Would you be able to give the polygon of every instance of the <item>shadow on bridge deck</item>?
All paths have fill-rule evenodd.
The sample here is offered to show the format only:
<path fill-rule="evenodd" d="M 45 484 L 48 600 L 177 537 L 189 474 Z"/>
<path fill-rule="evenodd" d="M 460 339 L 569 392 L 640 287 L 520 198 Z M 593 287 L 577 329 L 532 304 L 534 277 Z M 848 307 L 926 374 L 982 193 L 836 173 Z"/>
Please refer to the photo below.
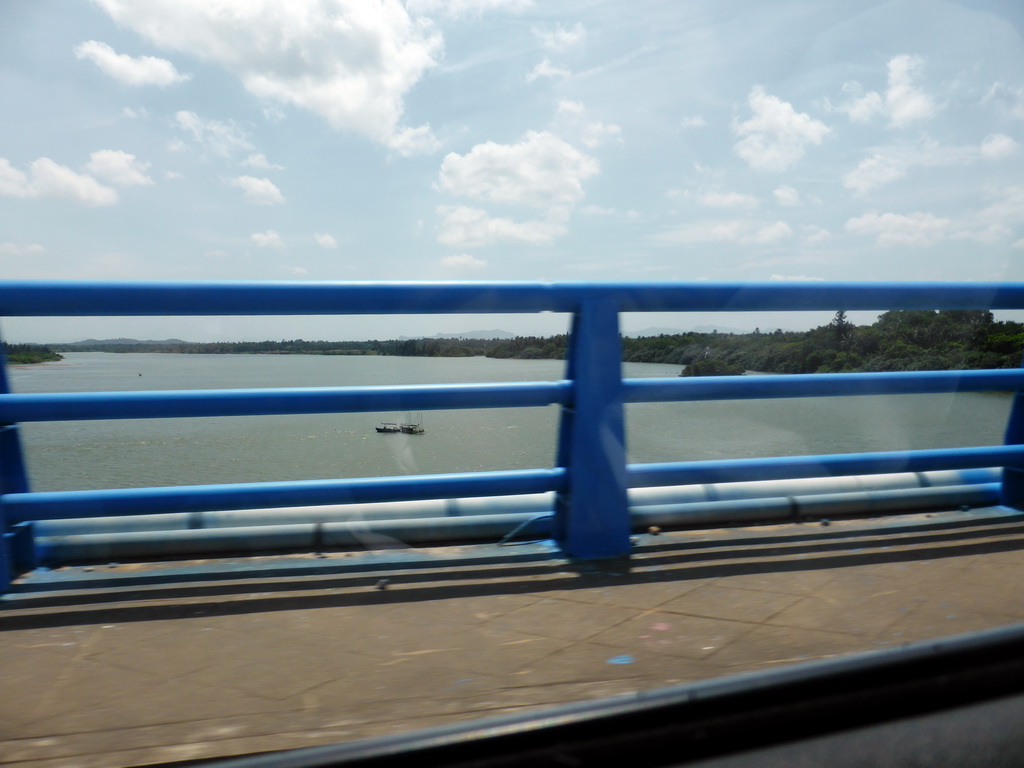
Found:
<path fill-rule="evenodd" d="M 0 762 L 13 765 L 106 767 L 193 760 L 338 742 L 583 699 L 633 694 L 644 690 L 855 652 L 868 651 L 1024 621 L 1024 602 L 1017 585 L 1024 574 L 1024 516 L 1004 508 L 970 511 L 642 535 L 630 561 L 568 562 L 542 544 L 388 549 L 224 560 L 79 566 L 29 573 L 0 604 L 4 696 L 0 705 Z"/>

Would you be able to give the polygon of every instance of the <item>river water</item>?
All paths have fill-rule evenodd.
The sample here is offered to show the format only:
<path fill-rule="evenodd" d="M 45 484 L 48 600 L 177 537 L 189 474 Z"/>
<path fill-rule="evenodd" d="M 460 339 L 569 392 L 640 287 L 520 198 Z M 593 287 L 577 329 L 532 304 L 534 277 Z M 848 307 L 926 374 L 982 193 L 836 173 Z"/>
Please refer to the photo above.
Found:
<path fill-rule="evenodd" d="M 404 420 L 405 413 L 315 415 L 27 423 L 21 429 L 33 491 L 380 476 L 548 467 L 554 463 L 558 408 L 543 408 L 425 412 L 425 435 L 377 434 L 373 428 L 382 421 Z M 627 444 L 630 463 L 1000 444 L 1011 398 L 1007 394 L 968 393 L 778 400 L 638 404 L 627 406 Z M 17 392 L 106 391 L 425 384 L 557 380 L 564 374 L 562 361 L 359 356 L 213 355 L 69 353 L 62 362 L 10 368 L 11 388 Z M 677 376 L 679 365 L 624 364 L 623 375 L 631 378 Z"/>

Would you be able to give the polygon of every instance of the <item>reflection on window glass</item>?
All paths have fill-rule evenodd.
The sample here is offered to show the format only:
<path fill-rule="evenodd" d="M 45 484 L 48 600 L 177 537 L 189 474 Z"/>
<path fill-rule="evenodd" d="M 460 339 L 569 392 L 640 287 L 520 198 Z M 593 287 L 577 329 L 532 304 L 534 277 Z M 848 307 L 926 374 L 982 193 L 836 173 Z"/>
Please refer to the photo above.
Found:
<path fill-rule="evenodd" d="M 996 627 L 1024 619 L 1010 586 L 1019 563 L 1017 512 L 1001 505 L 998 461 L 918 466 L 917 452 L 1001 446 L 1018 384 L 1001 382 L 823 396 L 726 394 L 735 378 L 1016 369 L 1024 352 L 1024 316 L 987 300 L 939 306 L 773 306 L 764 311 L 616 309 L 620 333 L 587 347 L 566 304 L 511 310 L 493 304 L 520 287 L 564 286 L 621 284 L 778 285 L 1013 282 L 1024 278 L 1024 75 L 1020 8 L 996 0 L 928 5 L 912 2 L 584 2 L 555 7 L 529 0 L 100 0 L 78 4 L 38 0 L 0 8 L 0 293 L 14 281 L 177 283 L 176 291 L 219 283 L 425 283 L 421 304 L 235 313 L 222 305 L 149 317 L 145 302 L 122 312 L 64 312 L 58 305 L 2 318 L 9 394 L 105 393 L 124 398 L 102 415 L 21 416 L 0 431 L 0 480 L 12 581 L 0 640 L 8 689 L 34 692 L 0 706 L 12 763 L 50 760 L 122 766 L 249 754 L 344 741 L 767 670 Z M 472 306 L 428 306 L 450 282 L 488 287 Z M 575 558 L 569 542 L 613 541 L 616 534 L 627 550 L 604 558 Z M 625 385 L 602 387 L 600 360 L 618 354 Z M 628 511 L 610 522 L 603 509 L 629 484 Z M 333 387 L 348 391 L 325 407 L 307 405 Z M 398 397 L 390 387 L 429 388 Z"/>

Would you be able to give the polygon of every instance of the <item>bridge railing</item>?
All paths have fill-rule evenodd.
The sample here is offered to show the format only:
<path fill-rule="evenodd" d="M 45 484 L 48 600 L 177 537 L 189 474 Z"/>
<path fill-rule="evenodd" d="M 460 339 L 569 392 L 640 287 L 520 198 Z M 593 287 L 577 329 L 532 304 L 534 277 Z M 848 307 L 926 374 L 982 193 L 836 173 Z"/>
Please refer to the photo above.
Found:
<path fill-rule="evenodd" d="M 270 283 L 81 283 L 0 281 L 0 317 L 455 314 L 560 312 L 572 315 L 564 380 L 550 382 L 414 386 L 24 394 L 12 392 L 0 366 L 0 520 L 4 538 L 0 553 L 3 584 L 15 573 L 34 567 L 33 525 L 36 521 L 89 517 L 556 492 L 553 535 L 567 557 L 590 558 L 626 555 L 630 549 L 627 489 L 635 487 L 984 467 L 1003 467 L 1003 502 L 1018 507 L 1024 502 L 1024 403 L 1016 394 L 1003 445 L 947 449 L 626 465 L 625 403 L 949 392 L 954 391 L 1024 391 L 1024 370 L 1010 370 L 721 377 L 629 380 L 621 377 L 620 313 L 645 312 L 942 309 L 1024 309 L 1024 284 L 968 283 L 767 283 L 763 284 L 669 283 L 442 283 L 438 284 Z M 22 422 L 517 407 L 559 405 L 561 411 L 554 468 L 415 476 L 32 493 L 17 428 Z"/>

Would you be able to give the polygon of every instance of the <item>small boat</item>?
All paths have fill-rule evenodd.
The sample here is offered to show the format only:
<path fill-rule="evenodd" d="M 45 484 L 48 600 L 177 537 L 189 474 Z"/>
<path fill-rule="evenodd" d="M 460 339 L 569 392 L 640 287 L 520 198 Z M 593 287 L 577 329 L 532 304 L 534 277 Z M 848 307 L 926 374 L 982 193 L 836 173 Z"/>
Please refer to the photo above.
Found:
<path fill-rule="evenodd" d="M 411 413 L 407 413 L 405 421 L 400 423 L 394 422 L 381 422 L 381 426 L 375 428 L 377 433 L 393 433 L 416 434 L 424 434 L 425 430 L 422 424 L 422 414 L 417 412 L 415 420 Z"/>
<path fill-rule="evenodd" d="M 424 434 L 425 430 L 422 425 L 422 414 L 419 412 L 414 420 L 411 414 L 406 414 L 406 420 L 399 425 L 402 433 L 409 434 Z"/>

